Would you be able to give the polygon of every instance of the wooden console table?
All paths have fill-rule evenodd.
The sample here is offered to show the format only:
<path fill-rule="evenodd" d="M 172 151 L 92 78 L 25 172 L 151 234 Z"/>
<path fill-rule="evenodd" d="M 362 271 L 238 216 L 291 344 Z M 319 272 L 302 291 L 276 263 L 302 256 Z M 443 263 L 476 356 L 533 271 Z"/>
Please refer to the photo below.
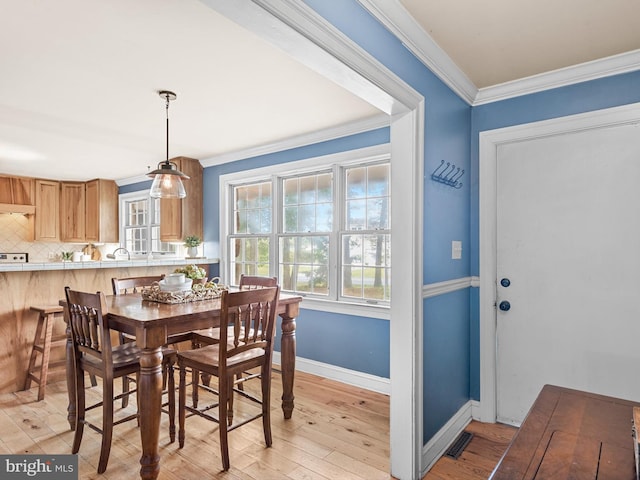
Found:
<path fill-rule="evenodd" d="M 555 386 L 546 385 L 542 390 L 508 449 L 491 476 L 489 480 L 562 480 L 575 479 L 618 480 L 636 480 L 634 449 L 632 434 L 633 407 L 640 404 L 628 401 Z"/>

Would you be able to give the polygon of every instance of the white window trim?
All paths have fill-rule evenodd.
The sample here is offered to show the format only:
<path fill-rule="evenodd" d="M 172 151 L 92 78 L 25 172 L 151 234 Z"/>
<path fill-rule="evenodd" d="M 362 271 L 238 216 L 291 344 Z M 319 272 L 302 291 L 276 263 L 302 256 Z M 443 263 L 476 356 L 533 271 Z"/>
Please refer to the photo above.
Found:
<path fill-rule="evenodd" d="M 125 211 L 124 206 L 126 202 L 133 200 L 138 199 L 144 196 L 144 191 L 135 191 L 131 192 L 119 194 L 119 204 L 118 202 L 119 210 L 119 243 L 120 247 L 124 247 L 125 241 L 125 225 L 124 227 Z M 148 197 L 148 191 L 147 194 Z"/>
<path fill-rule="evenodd" d="M 151 202 L 151 199 L 149 195 L 149 190 L 141 190 L 137 191 L 124 193 L 118 195 L 119 223 L 118 227 L 119 229 L 119 245 L 124 248 L 126 241 L 124 221 L 126 212 L 125 211 L 124 206 L 127 201 L 138 199 L 145 197 Z M 181 252 L 175 251 L 177 252 L 152 252 L 152 255 L 167 256 L 177 256 Z M 149 232 L 149 241 L 151 244 L 151 232 Z M 153 250 L 152 245 L 149 245 L 150 249 Z M 151 215 L 151 207 L 148 214 Z M 148 251 L 146 255 L 150 255 Z"/>
<path fill-rule="evenodd" d="M 221 175 L 219 181 L 220 205 L 232 205 L 231 186 L 240 183 L 247 183 L 263 181 L 285 174 L 290 175 L 297 175 L 312 173 L 338 165 L 342 167 L 390 159 L 391 147 L 389 143 L 358 149 L 260 168 L 252 169 Z M 390 305 L 369 305 L 329 299 L 311 298 L 304 297 L 301 308 L 321 311 L 389 320 L 390 316 Z M 230 208 L 223 208 L 220 213 L 220 273 L 223 283 L 227 283 L 230 278 L 229 265 L 227 260 L 228 250 L 229 221 Z M 272 206 L 274 213 L 279 205 L 278 196 L 274 193 L 272 197 Z M 277 232 L 272 231 L 270 235 L 275 242 Z M 333 272 L 335 266 L 332 262 L 329 269 Z M 270 257 L 272 268 L 276 259 Z M 272 257 L 275 250 L 271 249 Z"/>

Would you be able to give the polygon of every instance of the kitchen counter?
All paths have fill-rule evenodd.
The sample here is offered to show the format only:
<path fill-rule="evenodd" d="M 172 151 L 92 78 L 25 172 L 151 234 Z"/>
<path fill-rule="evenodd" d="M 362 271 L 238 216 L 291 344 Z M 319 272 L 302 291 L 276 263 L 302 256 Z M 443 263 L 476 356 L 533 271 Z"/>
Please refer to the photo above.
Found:
<path fill-rule="evenodd" d="M 0 393 L 16 392 L 23 388 L 30 354 L 37 324 L 37 313 L 30 310 L 31 305 L 57 305 L 64 296 L 64 286 L 88 292 L 100 291 L 110 295 L 112 291 L 111 279 L 141 276 L 166 274 L 185 264 L 198 264 L 207 269 L 210 277 L 216 276 L 218 271 L 218 258 L 173 258 L 92 261 L 86 262 L 54 262 L 14 264 L 0 264 L 0 291 L 2 295 L 0 303 L 0 370 L 3 374 L 0 378 Z M 64 358 L 64 349 L 56 349 L 51 351 L 51 362 Z M 61 319 L 54 324 L 54 334 L 64 333 L 65 329 L 64 323 Z M 58 380 L 64 380 L 64 376 L 60 376 Z"/>
<path fill-rule="evenodd" d="M 199 264 L 206 265 L 219 263 L 219 258 L 181 258 L 171 257 L 169 258 L 138 259 L 126 260 L 110 260 L 79 262 L 39 262 L 17 263 L 8 263 L 0 264 L 0 272 L 25 271 L 60 270 L 99 269 L 138 267 L 177 266 L 189 264 Z"/>

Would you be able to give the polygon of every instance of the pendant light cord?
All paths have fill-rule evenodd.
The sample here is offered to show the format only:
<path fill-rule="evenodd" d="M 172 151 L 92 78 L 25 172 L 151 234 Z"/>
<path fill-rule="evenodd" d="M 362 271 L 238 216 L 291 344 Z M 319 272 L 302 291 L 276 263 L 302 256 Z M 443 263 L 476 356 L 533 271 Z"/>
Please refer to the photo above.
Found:
<path fill-rule="evenodd" d="M 166 97 L 166 163 L 169 164 L 169 115 L 168 115 L 170 99 L 169 101 L 169 94 L 167 94 Z"/>

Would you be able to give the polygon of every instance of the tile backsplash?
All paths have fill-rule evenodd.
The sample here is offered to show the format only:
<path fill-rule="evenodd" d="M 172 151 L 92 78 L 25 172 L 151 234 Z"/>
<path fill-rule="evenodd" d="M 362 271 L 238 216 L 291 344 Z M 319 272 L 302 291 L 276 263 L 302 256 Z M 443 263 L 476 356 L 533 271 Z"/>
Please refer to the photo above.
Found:
<path fill-rule="evenodd" d="M 28 253 L 30 262 L 60 261 L 62 251 L 80 251 L 88 243 L 76 244 L 78 243 L 46 242 L 39 242 L 29 241 L 29 222 L 26 216 L 19 214 L 0 214 L 0 252 L 9 253 Z M 101 252 L 103 256 L 117 248 L 118 244 L 106 244 L 97 247 Z"/>

